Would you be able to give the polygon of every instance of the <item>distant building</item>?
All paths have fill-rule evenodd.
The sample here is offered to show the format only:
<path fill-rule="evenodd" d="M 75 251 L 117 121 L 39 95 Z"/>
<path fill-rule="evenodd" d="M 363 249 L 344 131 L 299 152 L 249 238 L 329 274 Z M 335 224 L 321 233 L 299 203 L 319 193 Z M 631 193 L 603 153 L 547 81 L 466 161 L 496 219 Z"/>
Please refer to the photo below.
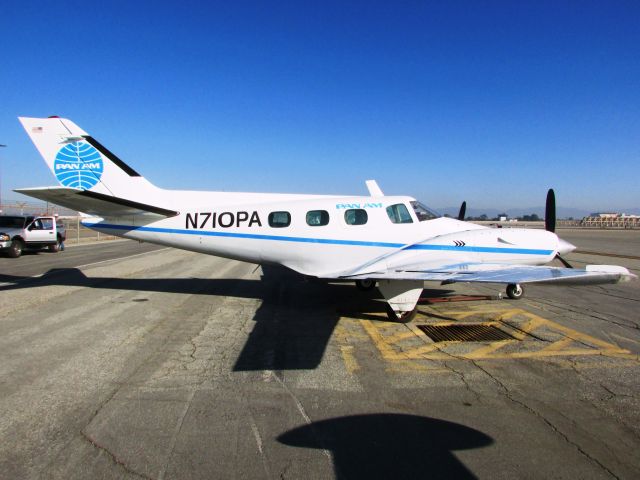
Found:
<path fill-rule="evenodd" d="M 630 215 L 623 213 L 594 213 L 586 217 L 584 217 L 580 223 L 581 226 L 599 228 L 622 228 L 629 229 L 640 228 L 640 215 Z"/>

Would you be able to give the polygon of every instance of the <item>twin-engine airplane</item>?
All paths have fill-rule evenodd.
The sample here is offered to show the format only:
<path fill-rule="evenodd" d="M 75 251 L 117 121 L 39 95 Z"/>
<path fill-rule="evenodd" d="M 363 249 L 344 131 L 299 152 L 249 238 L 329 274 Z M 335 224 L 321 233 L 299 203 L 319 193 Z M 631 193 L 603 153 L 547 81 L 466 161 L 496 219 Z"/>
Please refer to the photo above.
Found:
<path fill-rule="evenodd" d="M 523 295 L 522 283 L 585 284 L 614 283 L 637 277 L 620 266 L 594 265 L 581 269 L 552 267 L 543 265 L 577 248 L 555 235 L 555 201 L 551 190 L 547 202 L 546 229 L 495 229 L 440 216 L 409 196 L 385 196 L 375 181 L 367 181 L 370 196 L 344 196 L 180 191 L 160 189 L 149 182 L 70 120 L 52 117 L 19 119 L 61 186 L 15 190 L 20 193 L 86 213 L 83 225 L 103 233 L 254 263 L 282 265 L 307 276 L 337 280 L 353 280 L 362 289 L 378 287 L 388 304 L 389 317 L 395 320 L 408 321 L 413 317 L 425 281 L 454 282 L 482 282 L 506 284 L 509 297 L 518 298 Z"/>

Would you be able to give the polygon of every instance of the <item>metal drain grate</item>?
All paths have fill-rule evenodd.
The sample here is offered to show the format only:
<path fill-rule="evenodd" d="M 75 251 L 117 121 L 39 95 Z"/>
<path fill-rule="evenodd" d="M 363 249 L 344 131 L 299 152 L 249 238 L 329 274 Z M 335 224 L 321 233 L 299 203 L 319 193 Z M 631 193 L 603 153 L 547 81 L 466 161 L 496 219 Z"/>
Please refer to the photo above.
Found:
<path fill-rule="evenodd" d="M 492 325 L 480 324 L 453 324 L 451 325 L 418 325 L 418 328 L 424 332 L 427 336 L 435 342 L 453 341 L 466 342 L 498 341 L 515 339 L 511 335 Z"/>

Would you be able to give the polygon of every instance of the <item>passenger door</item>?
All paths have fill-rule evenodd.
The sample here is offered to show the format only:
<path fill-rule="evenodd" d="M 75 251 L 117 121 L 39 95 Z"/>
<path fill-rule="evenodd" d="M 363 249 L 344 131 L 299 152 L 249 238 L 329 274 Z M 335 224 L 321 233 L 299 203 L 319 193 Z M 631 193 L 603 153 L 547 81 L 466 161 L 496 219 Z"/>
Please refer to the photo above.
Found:
<path fill-rule="evenodd" d="M 47 242 L 54 243 L 56 240 L 54 224 L 53 218 L 47 217 L 42 217 L 40 218 L 36 218 L 28 228 L 27 243 L 42 243 Z"/>

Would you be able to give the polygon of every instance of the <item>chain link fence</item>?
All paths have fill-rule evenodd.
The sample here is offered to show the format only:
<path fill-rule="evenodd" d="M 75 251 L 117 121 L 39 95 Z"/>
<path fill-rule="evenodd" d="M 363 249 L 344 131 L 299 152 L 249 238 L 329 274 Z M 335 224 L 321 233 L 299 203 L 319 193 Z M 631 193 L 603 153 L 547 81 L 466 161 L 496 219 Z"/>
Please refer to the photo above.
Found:
<path fill-rule="evenodd" d="M 103 234 L 87 228 L 81 224 L 81 217 L 77 216 L 75 217 L 58 217 L 62 221 L 66 228 L 66 236 L 65 245 L 70 245 L 102 241 L 106 241 L 118 239 L 116 236 Z"/>

